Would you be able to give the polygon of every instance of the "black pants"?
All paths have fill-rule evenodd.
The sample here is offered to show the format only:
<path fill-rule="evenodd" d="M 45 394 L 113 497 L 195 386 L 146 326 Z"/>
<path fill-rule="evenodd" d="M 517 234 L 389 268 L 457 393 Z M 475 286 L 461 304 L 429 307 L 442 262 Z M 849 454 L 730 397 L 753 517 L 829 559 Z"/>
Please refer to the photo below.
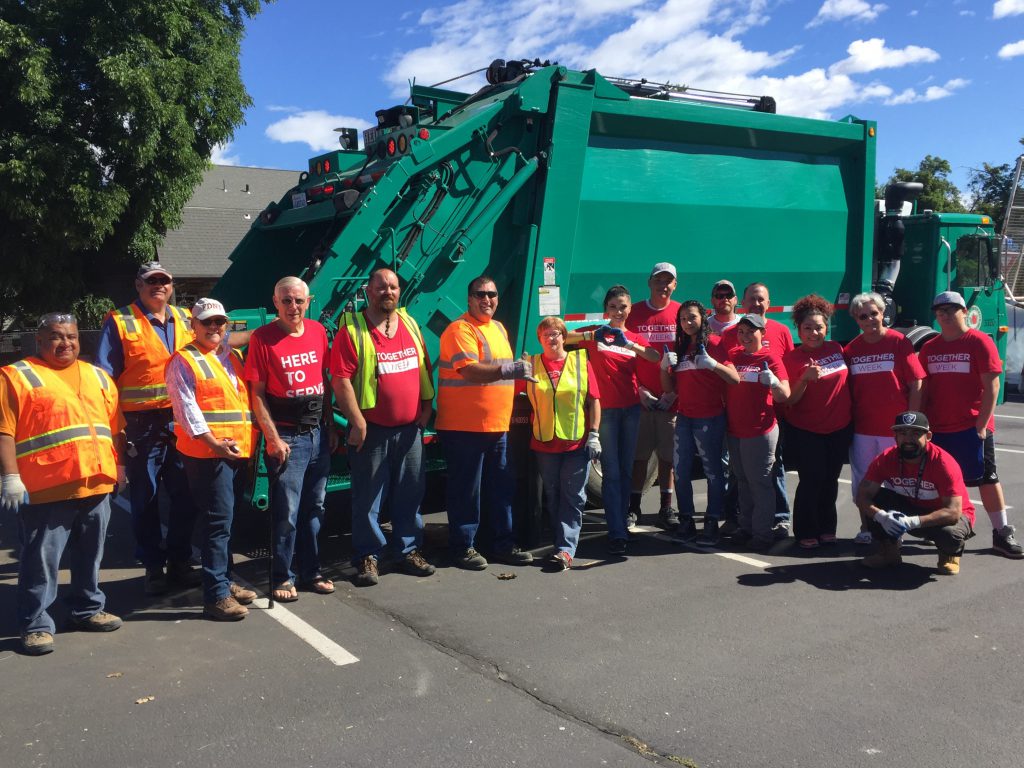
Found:
<path fill-rule="evenodd" d="M 958 556 L 962 554 L 967 540 L 975 535 L 967 516 L 962 515 L 954 525 L 925 527 L 909 531 L 910 535 L 932 541 L 938 550 L 944 554 Z M 883 488 L 876 495 L 873 500 L 874 505 L 883 509 L 900 511 L 908 515 L 917 515 L 927 511 L 914 505 L 913 499 Z M 884 538 L 893 541 L 898 539 L 887 534 L 880 524 L 869 518 L 866 523 L 876 540 Z"/>
<path fill-rule="evenodd" d="M 787 463 L 795 466 L 799 476 L 799 483 L 795 495 L 793 510 L 793 534 L 796 539 L 815 539 L 822 535 L 835 535 L 837 526 L 837 515 L 838 477 L 847 458 L 853 429 L 849 426 L 835 432 L 822 434 L 800 429 L 789 423 L 787 427 Z"/>

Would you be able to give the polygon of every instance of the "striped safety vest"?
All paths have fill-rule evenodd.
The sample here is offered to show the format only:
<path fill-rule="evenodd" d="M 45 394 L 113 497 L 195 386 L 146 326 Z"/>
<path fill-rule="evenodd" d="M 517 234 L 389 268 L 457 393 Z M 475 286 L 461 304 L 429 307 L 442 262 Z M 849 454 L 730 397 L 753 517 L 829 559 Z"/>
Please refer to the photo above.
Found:
<path fill-rule="evenodd" d="M 108 315 L 115 323 L 122 343 L 124 362 L 124 368 L 117 380 L 122 411 L 136 411 L 169 408 L 170 404 L 164 379 L 165 366 L 171 355 L 147 318 L 135 302 L 112 311 Z M 174 345 L 176 351 L 194 339 L 191 329 L 189 310 L 168 304 L 167 310 L 174 318 Z"/>
<path fill-rule="evenodd" d="M 30 494 L 87 478 L 101 477 L 115 484 L 117 474 L 110 415 L 117 407 L 117 390 L 109 376 L 96 366 L 77 360 L 81 391 L 75 391 L 42 360 L 36 357 L 30 357 L 2 368 L 18 401 L 18 416 L 15 437 L 15 450 L 19 474 Z"/>
<path fill-rule="evenodd" d="M 205 353 L 193 344 L 188 344 L 177 352 L 173 359 L 179 357 L 189 366 L 195 376 L 195 400 L 215 438 L 219 440 L 226 438 L 235 440 L 239 449 L 238 458 L 247 458 L 251 456 L 254 442 L 253 424 L 247 389 L 243 376 L 243 365 L 238 355 L 233 352 L 230 357 L 236 381 L 232 382 L 215 350 Z M 174 429 L 177 440 L 177 448 L 182 454 L 196 458 L 219 458 L 202 439 L 193 437 L 176 420 Z"/>
<path fill-rule="evenodd" d="M 539 442 L 548 442 L 555 438 L 573 441 L 581 440 L 585 434 L 586 422 L 584 407 L 588 392 L 587 361 L 586 351 L 579 349 L 568 353 L 556 386 L 552 386 L 550 377 L 544 365 L 542 355 L 533 355 L 531 359 L 536 382 L 528 382 L 526 391 L 533 408 L 533 435 Z"/>
<path fill-rule="evenodd" d="M 345 313 L 342 323 L 349 335 L 356 353 L 357 361 L 357 369 L 351 381 L 360 410 L 374 409 L 377 399 L 378 363 L 373 341 L 365 316 L 363 312 Z M 395 311 L 409 331 L 416 349 L 420 381 L 420 400 L 433 400 L 434 390 L 430 372 L 425 360 L 425 347 L 419 326 L 403 307 Z"/>

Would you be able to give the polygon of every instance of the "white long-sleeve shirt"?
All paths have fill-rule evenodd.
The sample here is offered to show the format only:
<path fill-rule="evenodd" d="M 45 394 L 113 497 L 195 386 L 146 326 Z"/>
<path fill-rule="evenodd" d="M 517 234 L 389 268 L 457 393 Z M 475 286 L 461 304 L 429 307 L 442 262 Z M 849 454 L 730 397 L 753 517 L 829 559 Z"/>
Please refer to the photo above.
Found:
<path fill-rule="evenodd" d="M 176 355 L 171 359 L 166 372 L 166 384 L 173 411 L 175 422 L 183 426 L 193 438 L 211 431 L 196 400 L 195 393 L 195 375 L 189 364 Z M 216 357 L 234 386 L 238 385 L 231 359 L 232 350 L 227 343 L 222 343 L 217 350 Z"/>

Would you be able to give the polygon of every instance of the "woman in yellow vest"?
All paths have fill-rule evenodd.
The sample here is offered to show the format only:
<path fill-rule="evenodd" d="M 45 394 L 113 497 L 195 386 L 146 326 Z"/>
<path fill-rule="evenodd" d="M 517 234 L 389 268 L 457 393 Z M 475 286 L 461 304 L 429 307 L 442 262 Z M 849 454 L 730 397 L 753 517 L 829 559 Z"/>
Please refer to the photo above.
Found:
<path fill-rule="evenodd" d="M 544 353 L 531 357 L 535 379 L 527 382 L 526 391 L 533 408 L 531 448 L 535 453 L 541 474 L 545 500 L 551 516 L 555 547 L 552 562 L 558 570 L 567 570 L 571 567 L 582 525 L 583 508 L 586 500 L 585 490 L 591 461 L 599 459 L 601 450 L 598 430 L 601 416 L 597 381 L 584 350 L 567 351 L 564 346 L 567 332 L 564 322 L 558 317 L 545 317 L 536 330 Z"/>
<path fill-rule="evenodd" d="M 199 509 L 203 525 L 202 559 L 204 602 L 204 615 L 215 620 L 241 620 L 248 614 L 245 605 L 255 600 L 255 593 L 230 581 L 230 537 L 235 497 L 235 486 L 253 449 L 253 425 L 241 359 L 227 344 L 227 315 L 220 301 L 202 298 L 193 306 L 192 325 L 196 340 L 178 350 L 168 362 L 166 372 L 167 387 L 173 410 L 178 450 L 182 457 L 191 492 Z"/>

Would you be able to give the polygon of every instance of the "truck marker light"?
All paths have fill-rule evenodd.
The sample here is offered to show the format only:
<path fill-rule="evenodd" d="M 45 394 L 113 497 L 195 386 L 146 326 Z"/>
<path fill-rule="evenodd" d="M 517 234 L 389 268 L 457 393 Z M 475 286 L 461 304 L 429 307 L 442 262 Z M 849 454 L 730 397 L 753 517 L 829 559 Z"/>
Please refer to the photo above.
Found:
<path fill-rule="evenodd" d="M 390 157 L 394 155 L 397 147 L 395 139 L 391 138 L 387 140 L 387 153 Z"/>
<path fill-rule="evenodd" d="M 331 168 L 331 164 L 329 160 L 325 160 L 323 165 L 324 169 L 325 174 L 326 173 L 330 172 Z"/>
<path fill-rule="evenodd" d="M 323 171 L 323 166 L 322 162 L 318 162 L 316 166 L 316 171 L 317 175 L 322 175 Z"/>
<path fill-rule="evenodd" d="M 869 137 L 874 137 L 876 133 L 876 131 L 875 127 L 869 127 L 868 129 L 868 133 Z"/>
<path fill-rule="evenodd" d="M 987 225 L 991 222 L 990 221 L 989 217 L 985 216 L 983 216 L 981 221 L 982 225 Z"/>
<path fill-rule="evenodd" d="M 308 192 L 308 195 L 311 197 L 319 196 L 324 192 L 324 188 L 321 186 L 311 188 Z"/>
<path fill-rule="evenodd" d="M 418 132 L 418 137 L 423 140 L 427 140 L 430 135 L 429 130 L 425 128 L 421 128 Z"/>
<path fill-rule="evenodd" d="M 398 152 L 401 154 L 405 154 L 408 150 L 408 138 L 405 134 L 401 134 L 398 138 Z"/>
<path fill-rule="evenodd" d="M 323 194 L 330 195 L 334 193 L 335 189 L 335 185 L 325 185 L 322 190 Z"/>
<path fill-rule="evenodd" d="M 998 326 L 998 331 L 1001 333 L 1007 333 L 1009 330 L 1009 326 L 1005 325 L 1000 325 L 1002 326 Z"/>

